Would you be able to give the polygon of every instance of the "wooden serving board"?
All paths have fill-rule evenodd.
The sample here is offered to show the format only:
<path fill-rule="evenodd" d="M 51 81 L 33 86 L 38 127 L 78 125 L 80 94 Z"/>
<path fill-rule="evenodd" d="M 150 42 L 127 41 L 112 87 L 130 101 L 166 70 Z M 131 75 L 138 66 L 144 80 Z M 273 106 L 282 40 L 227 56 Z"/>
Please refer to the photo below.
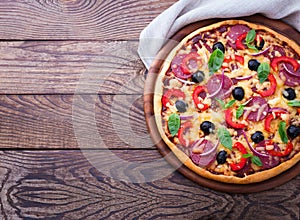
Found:
<path fill-rule="evenodd" d="M 183 165 L 170 150 L 168 146 L 162 140 L 156 126 L 153 109 L 153 96 L 157 75 L 164 60 L 161 58 L 165 58 L 174 47 L 174 40 L 179 42 L 187 35 L 197 29 L 226 19 L 211 19 L 190 24 L 179 31 L 171 38 L 173 40 L 166 43 L 159 53 L 157 57 L 161 57 L 156 59 L 150 68 L 147 77 L 144 90 L 144 109 L 146 121 L 150 134 L 160 153 L 164 156 L 170 153 L 166 159 L 169 163 L 175 167 L 179 167 L 177 170 L 185 176 L 203 186 L 220 191 L 232 193 L 250 193 L 263 191 L 283 184 L 300 174 L 300 162 L 288 170 L 275 177 L 265 181 L 257 183 L 244 185 L 234 184 L 230 184 L 219 182 L 202 177 Z M 299 32 L 282 21 L 269 19 L 260 15 L 255 15 L 247 17 L 233 18 L 234 19 L 240 19 L 269 27 L 293 40 L 300 45 L 300 36 Z"/>

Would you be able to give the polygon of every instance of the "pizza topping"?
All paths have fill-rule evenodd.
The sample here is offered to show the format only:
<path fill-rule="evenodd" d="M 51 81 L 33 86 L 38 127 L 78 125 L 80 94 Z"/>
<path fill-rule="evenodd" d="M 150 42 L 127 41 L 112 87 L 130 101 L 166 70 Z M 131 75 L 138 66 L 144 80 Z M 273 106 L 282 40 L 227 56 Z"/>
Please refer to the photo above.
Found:
<path fill-rule="evenodd" d="M 270 83 L 270 88 L 266 90 L 264 90 L 256 91 L 263 97 L 267 97 L 273 95 L 275 92 L 277 87 L 277 83 L 275 78 L 273 74 L 269 74 L 268 77 L 268 79 Z"/>
<path fill-rule="evenodd" d="M 225 120 L 228 126 L 229 126 L 236 129 L 241 129 L 245 127 L 247 125 L 242 123 L 236 122 L 235 123 L 232 119 L 232 111 L 231 109 L 227 109 L 226 111 L 225 109 Z"/>
<path fill-rule="evenodd" d="M 195 145 L 191 150 L 190 153 L 190 157 L 193 162 L 199 166 L 203 167 L 208 165 L 212 163 L 215 159 L 216 155 L 216 150 L 219 144 L 219 141 L 214 145 L 211 141 L 207 140 L 204 139 L 199 146 Z"/>
<path fill-rule="evenodd" d="M 299 69 L 300 65 L 296 60 L 290 57 L 284 56 L 279 56 L 281 57 L 276 57 L 272 59 L 271 64 L 272 69 L 277 72 L 279 63 L 288 63 L 292 65 L 295 72 L 296 71 Z"/>
<path fill-rule="evenodd" d="M 233 40 L 233 41 L 237 41 L 235 40 L 242 34 L 246 33 L 245 38 L 247 34 L 250 29 L 246 26 L 244 25 L 238 24 L 236 25 L 235 25 L 231 27 L 229 32 L 228 32 L 227 36 Z"/>
<path fill-rule="evenodd" d="M 192 75 L 192 81 L 196 83 L 200 83 L 204 80 L 205 76 L 203 71 L 198 71 Z"/>
<path fill-rule="evenodd" d="M 163 95 L 162 100 L 162 102 L 163 106 L 167 106 L 167 103 L 171 104 L 170 101 L 173 98 L 178 98 L 176 99 L 180 98 L 185 99 L 185 95 L 184 92 L 178 89 L 173 89 L 175 88 L 167 90 L 167 92 Z"/>
<path fill-rule="evenodd" d="M 197 86 L 194 91 L 193 94 L 193 100 L 196 107 L 202 111 L 203 111 L 209 108 L 209 105 L 205 103 L 203 103 L 203 100 L 206 96 L 206 87 L 202 86 Z M 202 98 L 201 96 L 202 94 Z"/>
<path fill-rule="evenodd" d="M 250 59 L 248 62 L 248 68 L 253 71 L 257 71 L 258 68 L 260 64 L 260 62 L 255 59 Z"/>
<path fill-rule="evenodd" d="M 219 153 L 217 154 L 217 158 L 216 159 L 218 164 L 224 164 L 226 162 L 227 156 L 227 152 L 224 150 L 223 150 L 219 151 Z"/>
<path fill-rule="evenodd" d="M 286 98 L 288 100 L 294 100 L 296 98 L 296 94 L 294 89 L 290 88 L 285 88 L 287 89 L 284 89 L 282 93 L 284 98 Z"/>
<path fill-rule="evenodd" d="M 289 74 L 293 76 L 298 77 L 300 76 L 300 69 L 296 70 L 298 71 L 293 70 L 293 66 L 292 65 L 284 64 L 282 65 L 283 67 L 287 72 Z"/>
<path fill-rule="evenodd" d="M 251 135 L 251 139 L 254 143 L 258 143 L 264 140 L 264 136 L 262 132 L 261 131 L 257 131 Z"/>
<path fill-rule="evenodd" d="M 192 128 L 192 123 L 190 121 L 186 121 L 188 122 L 185 122 L 181 124 L 179 129 L 178 132 L 178 137 L 180 144 L 184 147 L 188 147 L 189 143 L 184 136 L 188 129 Z"/>
<path fill-rule="evenodd" d="M 186 54 L 180 54 L 176 56 L 175 56 L 173 60 L 172 59 L 171 67 L 172 71 L 175 75 L 177 77 L 181 79 L 187 79 L 191 77 L 192 75 L 192 73 L 188 74 L 183 73 L 181 66 L 182 63 L 184 58 L 188 55 Z"/>
<path fill-rule="evenodd" d="M 245 165 L 247 161 L 247 159 L 243 157 L 241 157 L 239 162 L 237 163 L 231 163 L 229 164 L 231 168 L 231 170 L 236 171 L 241 170 Z M 247 154 L 247 151 L 245 147 L 240 142 L 236 142 L 233 146 L 233 147 L 231 148 L 236 149 L 243 155 L 243 154 Z"/>
<path fill-rule="evenodd" d="M 188 106 L 186 102 L 182 100 L 177 100 L 175 103 L 175 107 L 176 107 L 178 111 L 182 113 L 187 111 L 187 108 Z"/>
<path fill-rule="evenodd" d="M 179 129 L 180 125 L 180 118 L 176 113 L 175 115 L 174 113 L 170 115 L 168 119 L 168 128 L 170 132 L 171 136 L 175 136 L 177 133 Z"/>
<path fill-rule="evenodd" d="M 278 131 L 281 139 L 283 143 L 287 144 L 288 143 L 288 139 L 286 131 L 286 122 L 282 121 L 279 123 L 279 126 Z"/>
<path fill-rule="evenodd" d="M 220 49 L 224 54 L 225 52 L 225 48 L 222 42 L 217 42 L 215 43 L 214 43 L 212 48 L 213 50 L 213 51 L 217 49 Z"/>
<path fill-rule="evenodd" d="M 207 90 L 210 95 L 208 96 L 210 97 L 214 97 L 222 99 L 228 98 L 231 94 L 231 90 L 230 90 L 233 84 L 230 78 L 223 74 L 215 74 L 211 77 L 210 78 L 207 83 Z"/>
<path fill-rule="evenodd" d="M 200 128 L 203 132 L 205 135 L 209 135 L 211 132 L 212 134 L 215 129 L 215 126 L 212 122 L 208 121 L 205 121 L 201 123 Z"/>
<path fill-rule="evenodd" d="M 202 62 L 203 62 L 201 58 L 197 52 L 191 52 L 182 59 L 181 69 L 184 74 L 190 75 L 190 74 L 195 72 L 200 68 L 198 67 L 202 66 Z"/>
<path fill-rule="evenodd" d="M 245 118 L 251 121 L 259 121 L 263 120 L 266 116 L 268 114 L 266 114 L 269 110 L 269 105 L 268 105 L 266 100 L 263 98 L 259 96 L 253 96 L 251 100 L 249 101 L 245 107 L 246 112 L 245 110 L 244 116 Z"/>
<path fill-rule="evenodd" d="M 230 132 L 225 128 L 224 129 L 223 127 L 218 129 L 218 137 L 222 145 L 227 148 L 231 150 L 232 148 L 232 141 Z"/>
<path fill-rule="evenodd" d="M 279 73 L 280 78 L 284 81 L 284 84 L 288 86 L 295 87 L 299 85 L 300 85 L 300 68 L 296 71 L 293 70 L 293 66 L 291 64 L 285 63 L 287 64 L 283 64 L 280 68 Z"/>
<path fill-rule="evenodd" d="M 284 151 L 281 151 L 280 148 L 278 150 L 278 146 L 276 150 L 275 148 L 272 150 L 268 150 L 268 153 L 273 156 L 283 157 L 288 155 L 292 152 L 293 148 L 293 144 L 290 142 L 288 142 Z M 267 145 L 269 144 L 273 144 L 275 145 L 272 140 L 268 140 L 264 143 Z"/>
<path fill-rule="evenodd" d="M 233 98 L 239 101 L 240 101 L 244 98 L 245 94 L 244 89 L 241 87 L 235 87 L 232 92 L 232 94 Z"/>
<path fill-rule="evenodd" d="M 300 100 L 294 100 L 290 101 L 286 104 L 288 104 L 288 106 L 296 107 L 300 107 Z"/>
<path fill-rule="evenodd" d="M 258 67 L 257 71 L 258 73 L 259 82 L 262 83 L 268 78 L 270 71 L 270 65 L 268 63 L 264 62 L 265 63 L 261 63 Z"/>
<path fill-rule="evenodd" d="M 268 47 L 262 51 L 259 51 L 261 52 L 251 54 L 251 55 L 257 57 L 255 56 L 266 55 L 268 53 L 272 46 L 270 46 Z"/>
<path fill-rule="evenodd" d="M 259 50 L 262 50 L 264 46 L 265 42 L 262 36 L 258 35 L 256 35 L 254 42 L 255 47 Z"/>
<path fill-rule="evenodd" d="M 221 50 L 217 48 L 217 49 L 214 50 L 210 56 L 208 63 L 208 67 L 210 72 L 210 74 L 212 74 L 219 70 L 222 65 L 222 64 L 224 60 L 224 54 Z"/>
<path fill-rule="evenodd" d="M 290 139 L 294 139 L 298 136 L 300 135 L 300 127 L 298 127 L 294 125 L 290 125 L 287 130 L 287 134 Z"/>

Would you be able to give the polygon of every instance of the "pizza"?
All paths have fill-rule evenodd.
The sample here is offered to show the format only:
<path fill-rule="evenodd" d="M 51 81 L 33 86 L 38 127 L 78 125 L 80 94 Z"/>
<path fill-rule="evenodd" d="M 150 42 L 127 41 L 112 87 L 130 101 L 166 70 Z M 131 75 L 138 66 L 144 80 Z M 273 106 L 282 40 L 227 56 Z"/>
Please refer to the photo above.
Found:
<path fill-rule="evenodd" d="M 221 182 L 236 184 L 248 184 L 263 181 L 278 175 L 297 164 L 300 158 L 300 48 L 297 43 L 267 27 L 241 20 L 226 20 L 198 29 L 187 36 L 168 54 L 159 71 L 155 86 L 154 103 L 155 120 L 161 137 L 166 144 L 182 163 L 200 176 Z"/>

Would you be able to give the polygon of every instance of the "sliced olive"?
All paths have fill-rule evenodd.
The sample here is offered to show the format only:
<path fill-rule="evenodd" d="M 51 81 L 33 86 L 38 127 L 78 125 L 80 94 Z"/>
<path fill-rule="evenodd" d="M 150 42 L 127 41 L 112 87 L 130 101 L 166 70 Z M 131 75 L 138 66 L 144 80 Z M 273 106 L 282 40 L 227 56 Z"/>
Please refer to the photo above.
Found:
<path fill-rule="evenodd" d="M 192 76 L 192 81 L 198 83 L 202 82 L 204 80 L 205 76 L 203 71 L 199 71 L 195 72 Z"/>
<path fill-rule="evenodd" d="M 182 100 L 177 100 L 175 103 L 175 105 L 178 111 L 181 112 L 186 112 L 188 106 L 187 103 Z"/>
<path fill-rule="evenodd" d="M 215 128 L 215 126 L 212 122 L 208 121 L 205 121 L 201 123 L 200 128 L 204 133 L 206 135 L 207 135 L 213 132 Z"/>
<path fill-rule="evenodd" d="M 296 94 L 294 89 L 290 88 L 286 88 L 282 93 L 285 99 L 286 98 L 288 100 L 294 100 L 296 98 Z"/>
<path fill-rule="evenodd" d="M 233 98 L 239 101 L 241 101 L 244 97 L 245 93 L 243 88 L 241 87 L 235 87 L 232 92 Z"/>
<path fill-rule="evenodd" d="M 287 130 L 287 134 L 290 139 L 293 139 L 297 137 L 300 133 L 300 128 L 296 126 L 292 125 L 290 125 Z"/>
<path fill-rule="evenodd" d="M 251 135 L 251 138 L 254 143 L 258 143 L 264 140 L 264 136 L 262 132 L 260 131 L 256 131 L 255 133 Z"/>
<path fill-rule="evenodd" d="M 258 50 L 262 50 L 262 49 L 264 46 L 265 42 L 263 38 L 262 37 L 258 43 L 256 39 L 255 42 L 254 41 L 256 47 Z"/>
<path fill-rule="evenodd" d="M 220 49 L 224 54 L 225 52 L 225 48 L 222 42 L 217 42 L 213 44 L 213 49 L 212 47 L 213 50 Z"/>
<path fill-rule="evenodd" d="M 224 164 L 226 162 L 227 156 L 227 152 L 225 150 L 221 150 L 217 155 L 216 161 L 217 159 L 218 164 Z"/>
<path fill-rule="evenodd" d="M 255 59 L 250 59 L 248 62 L 248 68 L 253 71 L 257 71 L 258 68 L 260 64 L 260 62 Z"/>

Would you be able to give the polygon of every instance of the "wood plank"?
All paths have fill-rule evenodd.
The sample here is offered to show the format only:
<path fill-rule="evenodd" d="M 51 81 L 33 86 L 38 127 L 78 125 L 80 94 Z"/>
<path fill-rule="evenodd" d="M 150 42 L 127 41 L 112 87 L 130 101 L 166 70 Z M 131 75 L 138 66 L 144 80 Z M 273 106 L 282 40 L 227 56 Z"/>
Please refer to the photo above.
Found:
<path fill-rule="evenodd" d="M 0 33 L 1 39 L 17 39 L 21 40 L 26 39 L 84 39 L 107 40 L 126 40 L 138 39 L 139 35 L 143 28 L 164 10 L 177 1 L 173 0 L 132 0 L 128 1 L 120 0 L 98 1 L 99 0 L 83 1 L 36 1 L 30 0 L 26 1 L 18 0 L 7 0 L 0 2 Z"/>
<path fill-rule="evenodd" d="M 262 219 L 299 219 L 300 195 L 299 176 L 287 183 L 274 189 L 259 193 L 251 194 L 231 194 L 218 192 L 199 186 L 176 172 L 157 180 L 145 183 L 138 183 L 122 182 L 105 175 L 90 164 L 80 151 L 62 151 L 0 151 L 1 162 L 0 166 L 1 178 L 1 206 L 0 213 L 1 219 L 101 219 L 148 219 L 152 218 L 165 219 Z M 145 161 L 154 160 L 159 157 L 157 151 L 147 151 L 143 150 L 126 153 L 120 152 L 129 161 Z M 110 163 L 110 158 L 104 159 L 104 163 Z M 165 166 L 161 171 L 168 171 L 169 167 Z M 112 170 L 115 164 L 111 163 Z M 123 172 L 125 168 L 118 171 Z"/>
<path fill-rule="evenodd" d="M 68 149 L 91 148 L 111 148 L 118 149 L 135 148 L 154 149 L 154 147 L 146 127 L 143 110 L 143 97 L 140 95 L 68 95 L 0 95 L 0 148 L 11 149 L 23 148 L 30 149 Z"/>
<path fill-rule="evenodd" d="M 136 52 L 138 44 L 138 41 L 115 41 L 109 42 L 87 41 L 21 41 L 19 42 L 14 41 L 10 42 L 0 42 L 0 94 L 54 94 L 61 93 L 65 94 L 82 93 L 121 94 L 142 94 L 144 83 L 144 71 L 145 69 Z"/>

